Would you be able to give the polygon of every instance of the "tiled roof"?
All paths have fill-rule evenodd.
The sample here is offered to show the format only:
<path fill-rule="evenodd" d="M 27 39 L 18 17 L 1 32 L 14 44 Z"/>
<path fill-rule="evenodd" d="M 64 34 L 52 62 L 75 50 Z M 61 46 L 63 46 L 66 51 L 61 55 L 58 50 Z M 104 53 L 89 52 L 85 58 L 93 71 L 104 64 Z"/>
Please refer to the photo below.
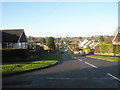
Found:
<path fill-rule="evenodd" d="M 115 43 L 120 42 L 120 33 L 119 31 L 113 39 L 113 42 L 117 42 Z"/>
<path fill-rule="evenodd" d="M 10 42 L 17 43 L 21 35 L 24 31 L 23 29 L 10 29 L 8 30 L 1 30 L 2 32 L 2 42 Z"/>

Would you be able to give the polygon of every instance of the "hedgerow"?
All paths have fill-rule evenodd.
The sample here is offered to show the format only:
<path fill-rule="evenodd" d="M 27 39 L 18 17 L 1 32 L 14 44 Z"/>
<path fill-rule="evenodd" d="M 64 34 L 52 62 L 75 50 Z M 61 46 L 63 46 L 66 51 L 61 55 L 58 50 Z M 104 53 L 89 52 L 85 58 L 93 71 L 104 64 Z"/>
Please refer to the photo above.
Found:
<path fill-rule="evenodd" d="M 116 53 L 116 54 L 120 53 L 120 45 L 108 44 L 101 44 L 100 46 L 99 44 L 100 52 L 101 53 Z"/>

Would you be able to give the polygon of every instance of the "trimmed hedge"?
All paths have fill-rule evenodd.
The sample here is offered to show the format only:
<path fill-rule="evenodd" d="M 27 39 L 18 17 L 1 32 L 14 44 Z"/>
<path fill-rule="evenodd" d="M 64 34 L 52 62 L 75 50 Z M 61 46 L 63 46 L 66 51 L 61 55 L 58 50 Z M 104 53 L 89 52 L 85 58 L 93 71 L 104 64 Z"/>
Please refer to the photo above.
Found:
<path fill-rule="evenodd" d="M 120 53 L 120 45 L 110 44 L 100 44 L 98 48 L 100 49 L 100 53 L 116 53 L 116 54 Z M 96 51 L 96 53 L 97 53 L 97 52 Z"/>
<path fill-rule="evenodd" d="M 25 62 L 30 61 L 31 61 L 35 59 L 42 58 L 40 59 L 44 59 L 49 58 L 47 59 L 51 58 L 49 59 L 54 59 L 59 57 L 59 55 L 56 56 L 56 51 L 49 52 L 46 50 L 36 50 L 22 49 L 2 49 L 2 63 L 6 63 L 9 62 L 7 63 L 12 62 L 18 62 L 25 61 L 23 62 L 27 61 Z"/>
<path fill-rule="evenodd" d="M 9 62 L 18 60 L 18 59 L 22 60 L 23 59 L 27 59 L 27 50 L 25 49 L 3 49 L 2 52 L 2 62 L 8 62 L 9 60 Z"/>
<path fill-rule="evenodd" d="M 37 54 L 38 54 L 36 50 L 20 49 L 2 49 L 2 60 L 3 64 L 5 62 L 10 62 L 23 61 L 27 61 L 35 57 L 36 55 Z M 32 56 L 32 57 L 31 58 L 31 56 Z"/>

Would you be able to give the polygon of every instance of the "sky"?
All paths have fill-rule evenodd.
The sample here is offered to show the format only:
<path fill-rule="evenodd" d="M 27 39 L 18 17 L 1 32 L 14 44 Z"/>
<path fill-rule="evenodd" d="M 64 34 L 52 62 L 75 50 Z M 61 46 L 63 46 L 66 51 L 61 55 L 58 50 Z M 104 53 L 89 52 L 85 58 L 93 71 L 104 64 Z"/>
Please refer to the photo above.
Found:
<path fill-rule="evenodd" d="M 25 32 L 27 36 L 46 37 L 46 36 L 61 37 L 86 37 L 98 35 L 113 35 L 115 31 L 118 26 L 118 2 L 3 2 L 2 5 L 2 29 L 24 29 Z"/>

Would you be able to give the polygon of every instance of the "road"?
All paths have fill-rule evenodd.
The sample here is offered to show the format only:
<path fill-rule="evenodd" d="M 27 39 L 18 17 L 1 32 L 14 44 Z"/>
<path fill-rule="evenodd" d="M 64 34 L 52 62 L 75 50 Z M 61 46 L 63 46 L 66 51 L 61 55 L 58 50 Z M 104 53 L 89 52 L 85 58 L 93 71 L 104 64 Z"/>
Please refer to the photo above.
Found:
<path fill-rule="evenodd" d="M 17 75 L 6 77 L 3 78 L 3 84 L 2 88 L 118 88 L 120 80 L 118 74 L 118 63 L 114 62 L 107 61 L 96 59 L 94 59 L 77 55 L 73 55 L 66 52 L 63 54 L 62 55 L 60 64 L 47 68 L 40 70 L 30 72 L 18 75 Z"/>

